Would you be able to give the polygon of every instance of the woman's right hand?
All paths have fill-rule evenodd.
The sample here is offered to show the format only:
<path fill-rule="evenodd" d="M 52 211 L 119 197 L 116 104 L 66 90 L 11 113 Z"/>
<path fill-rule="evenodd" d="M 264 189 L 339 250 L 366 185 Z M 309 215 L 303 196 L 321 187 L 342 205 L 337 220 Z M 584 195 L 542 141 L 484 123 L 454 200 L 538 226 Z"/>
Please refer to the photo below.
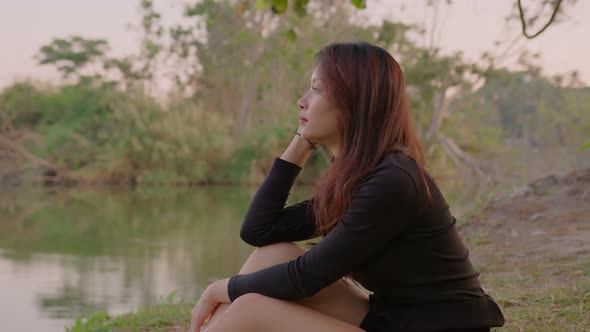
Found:
<path fill-rule="evenodd" d="M 308 143 L 306 139 L 302 134 L 301 136 L 294 134 L 293 138 L 289 145 L 282 155 L 281 159 L 285 160 L 298 165 L 298 166 L 303 167 L 307 159 L 311 154 L 312 151 L 314 150 L 310 143 Z M 297 131 L 299 133 L 301 129 L 301 124 Z"/>

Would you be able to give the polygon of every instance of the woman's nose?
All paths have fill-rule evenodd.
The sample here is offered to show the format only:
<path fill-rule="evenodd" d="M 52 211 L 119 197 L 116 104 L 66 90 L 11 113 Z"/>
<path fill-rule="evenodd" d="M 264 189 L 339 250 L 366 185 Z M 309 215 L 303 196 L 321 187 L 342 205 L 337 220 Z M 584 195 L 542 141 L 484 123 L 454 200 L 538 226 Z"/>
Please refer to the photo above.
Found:
<path fill-rule="evenodd" d="M 301 109 L 304 109 L 305 108 L 303 100 L 303 98 L 300 98 L 297 102 L 297 106 Z"/>

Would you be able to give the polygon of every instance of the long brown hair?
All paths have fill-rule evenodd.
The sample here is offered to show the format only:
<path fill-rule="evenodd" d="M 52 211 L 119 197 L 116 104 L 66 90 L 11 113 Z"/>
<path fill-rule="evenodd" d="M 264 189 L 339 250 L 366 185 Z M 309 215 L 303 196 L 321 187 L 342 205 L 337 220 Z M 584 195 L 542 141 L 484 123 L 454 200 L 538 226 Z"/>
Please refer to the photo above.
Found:
<path fill-rule="evenodd" d="M 322 48 L 314 57 L 315 65 L 319 67 L 323 79 L 326 83 L 327 98 L 338 111 L 337 119 L 340 135 L 340 144 L 338 156 L 314 187 L 312 205 L 316 219 L 316 236 L 325 235 L 336 225 L 344 211 L 350 206 L 352 193 L 362 180 L 382 159 L 388 152 L 397 151 L 413 159 L 418 163 L 429 198 L 430 194 L 422 168 L 424 164 L 424 153 L 413 127 L 405 90 L 405 82 L 401 68 L 394 58 L 383 48 L 364 42 L 354 43 L 333 43 Z"/>

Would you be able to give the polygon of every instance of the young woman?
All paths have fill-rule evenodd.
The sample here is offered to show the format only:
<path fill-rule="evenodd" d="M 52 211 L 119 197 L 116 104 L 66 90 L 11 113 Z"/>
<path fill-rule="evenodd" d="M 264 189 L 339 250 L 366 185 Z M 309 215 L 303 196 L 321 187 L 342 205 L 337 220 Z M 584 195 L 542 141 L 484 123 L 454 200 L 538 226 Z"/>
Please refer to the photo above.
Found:
<path fill-rule="evenodd" d="M 237 275 L 212 283 L 204 292 L 192 313 L 191 331 L 224 332 L 232 331 L 335 332 L 372 331 L 489 331 L 491 327 L 504 325 L 504 317 L 494 300 L 483 291 L 464 246 L 455 228 L 455 219 L 432 177 L 423 169 L 423 153 L 411 122 L 402 70 L 390 54 L 380 47 L 361 42 L 330 44 L 317 53 L 309 91 L 298 101 L 300 126 L 281 158 L 275 158 L 272 168 L 253 199 L 243 222 L 240 234 L 243 240 L 257 247 Z M 317 144 L 324 144 L 333 154 L 332 163 L 314 189 L 313 198 L 287 207 L 285 203 L 296 177 Z M 320 242 L 307 251 L 291 242 L 309 239 L 323 235 Z M 369 295 L 348 280 L 359 283 L 373 293 Z"/>

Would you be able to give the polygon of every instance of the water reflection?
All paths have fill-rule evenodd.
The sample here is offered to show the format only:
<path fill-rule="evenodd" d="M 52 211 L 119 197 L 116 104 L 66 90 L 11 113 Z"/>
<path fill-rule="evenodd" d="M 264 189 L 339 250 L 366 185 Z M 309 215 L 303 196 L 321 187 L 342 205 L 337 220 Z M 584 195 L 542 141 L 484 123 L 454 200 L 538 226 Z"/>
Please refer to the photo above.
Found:
<path fill-rule="evenodd" d="M 219 187 L 211 188 L 144 188 L 139 190 L 121 189 L 73 189 L 65 190 L 17 189 L 0 195 L 0 291 L 3 295 L 0 299 L 0 317 L 5 331 L 63 331 L 76 317 L 100 310 L 115 314 L 127 312 L 162 302 L 162 298 L 174 291 L 178 297 L 192 302 L 211 281 L 230 276 L 236 273 L 253 249 L 239 239 L 239 226 L 256 188 Z M 308 198 L 311 188 L 302 186 L 294 188 L 288 202 L 290 204 Z"/>
<path fill-rule="evenodd" d="M 41 316 L 50 319 L 70 319 L 97 310 L 106 310 L 111 313 L 125 312 L 160 302 L 161 298 L 174 291 L 182 298 L 192 300 L 213 280 L 235 274 L 253 248 L 241 242 L 239 238 L 239 225 L 253 193 L 251 188 L 228 188 L 129 190 L 77 190 L 55 191 L 21 190 L 2 196 L 0 207 L 1 218 L 0 227 L 0 271 L 3 292 L 12 296 L 2 296 L 0 303 L 3 308 L 11 305 L 11 297 L 24 297 L 31 289 L 29 308 L 19 308 L 31 316 Z M 28 322 L 21 321 L 18 330 L 32 330 L 46 325 L 25 326 Z M 0 319 L 3 323 L 13 320 L 12 313 L 2 312 Z"/>

